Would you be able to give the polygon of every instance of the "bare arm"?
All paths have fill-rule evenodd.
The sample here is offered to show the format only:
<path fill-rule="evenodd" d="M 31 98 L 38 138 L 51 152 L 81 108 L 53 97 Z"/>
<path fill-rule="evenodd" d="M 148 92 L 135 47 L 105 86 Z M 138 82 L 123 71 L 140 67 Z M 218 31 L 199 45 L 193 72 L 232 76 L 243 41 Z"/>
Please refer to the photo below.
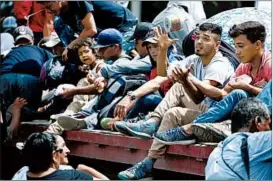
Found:
<path fill-rule="evenodd" d="M 251 85 L 249 84 L 247 85 L 245 90 L 252 94 L 256 96 L 257 95 L 262 91 L 262 89 Z"/>
<path fill-rule="evenodd" d="M 224 89 L 220 89 L 215 86 L 218 86 L 218 83 L 214 81 L 208 80 L 201 81 L 195 77 L 191 75 L 190 74 L 190 78 L 192 82 L 202 93 L 208 97 L 219 100 L 224 98 L 229 92 L 228 92 Z"/>
<path fill-rule="evenodd" d="M 133 92 L 133 95 L 135 95 L 137 99 L 138 98 L 143 97 L 143 96 L 153 92 L 159 89 L 161 85 L 162 84 L 170 79 L 168 77 L 164 77 L 158 76 L 157 77 L 152 80 L 151 80 L 147 82 L 143 85 Z"/>
<path fill-rule="evenodd" d="M 192 81 L 188 80 L 190 79 L 188 78 L 185 80 L 187 81 L 181 82 L 183 86 L 184 88 L 185 86 L 185 90 L 194 102 L 196 104 L 198 104 L 203 101 L 204 97 L 204 94 L 194 85 Z"/>
<path fill-rule="evenodd" d="M 109 180 L 109 178 L 108 178 L 104 175 L 96 170 L 92 168 L 82 164 L 79 164 L 76 170 L 82 171 L 91 175 L 92 177 L 93 175 L 94 180 Z"/>
<path fill-rule="evenodd" d="M 140 87 L 132 93 L 136 98 L 139 98 L 144 96 L 159 89 L 161 85 L 162 84 L 169 79 L 166 77 L 157 76 L 155 79 L 149 81 Z M 132 100 L 130 96 L 125 96 L 118 104 L 115 109 L 114 114 L 115 117 L 119 117 L 121 120 L 124 119 L 128 112 L 129 112 L 136 102 L 136 100 Z"/>
<path fill-rule="evenodd" d="M 157 75 L 160 76 L 165 76 L 163 77 L 167 76 L 167 64 L 168 60 L 167 53 L 168 47 L 160 47 L 160 50 L 158 55 L 157 68 Z"/>
<path fill-rule="evenodd" d="M 71 98 L 75 95 L 87 95 L 98 94 L 98 91 L 97 86 L 96 86 L 93 84 L 90 85 L 82 87 L 69 88 L 64 90 L 60 95 L 61 96 L 64 98 Z"/>
<path fill-rule="evenodd" d="M 81 33 L 78 38 L 71 42 L 68 46 L 68 48 L 73 48 L 73 47 L 78 41 L 88 37 L 93 37 L 96 33 L 97 35 L 97 30 L 94 18 L 92 13 L 90 11 L 89 14 L 88 12 L 82 21 L 83 27 L 84 25 L 84 29 Z"/>
<path fill-rule="evenodd" d="M 54 31 L 53 19 L 54 21 L 54 16 L 51 12 L 50 14 L 46 9 L 45 11 L 45 20 L 43 30 L 43 37 L 47 37 L 51 35 L 50 34 Z"/>

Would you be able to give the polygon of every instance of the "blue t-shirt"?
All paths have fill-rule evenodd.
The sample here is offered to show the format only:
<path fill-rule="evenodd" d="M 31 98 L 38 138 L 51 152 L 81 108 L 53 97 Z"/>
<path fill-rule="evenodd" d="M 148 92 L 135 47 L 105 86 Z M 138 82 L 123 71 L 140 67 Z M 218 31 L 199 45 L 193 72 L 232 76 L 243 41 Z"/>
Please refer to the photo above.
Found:
<path fill-rule="evenodd" d="M 12 49 L 3 60 L 0 67 L 0 74 L 13 73 L 22 73 L 31 75 L 39 77 L 41 68 L 45 62 L 53 57 L 53 54 L 46 50 L 38 47 L 37 46 L 27 45 L 17 47 L 13 48 Z"/>
<path fill-rule="evenodd" d="M 66 12 L 61 12 L 60 16 L 63 20 L 65 24 L 69 25 L 75 32 L 79 34 L 84 28 L 81 21 L 83 20 L 87 13 L 92 12 L 94 17 L 98 32 L 108 28 L 114 28 L 122 32 L 126 32 L 129 28 L 137 24 L 137 18 L 129 9 L 125 8 L 119 4 L 114 2 L 108 1 L 68 1 L 69 8 Z"/>

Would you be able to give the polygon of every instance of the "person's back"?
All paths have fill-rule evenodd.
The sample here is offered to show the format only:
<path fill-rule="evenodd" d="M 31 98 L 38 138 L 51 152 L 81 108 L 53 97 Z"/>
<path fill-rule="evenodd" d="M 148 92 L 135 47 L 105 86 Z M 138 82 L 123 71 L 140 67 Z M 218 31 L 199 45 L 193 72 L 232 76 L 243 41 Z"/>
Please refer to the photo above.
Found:
<path fill-rule="evenodd" d="M 133 26 L 137 24 L 137 19 L 132 13 L 129 9 L 125 8 L 119 4 L 109 1 L 68 1 L 68 11 L 62 11 L 60 15 L 63 19 L 64 23 L 69 25 L 75 30 L 82 31 L 83 26 L 79 25 L 78 22 L 79 20 L 83 19 L 88 12 L 92 12 L 95 20 L 98 31 L 98 33 L 103 30 L 109 28 L 114 28 L 122 32 L 127 32 L 128 28 Z M 104 20 L 108 18 L 109 22 Z"/>
<path fill-rule="evenodd" d="M 169 32 L 169 37 L 172 39 L 180 39 L 174 44 L 175 46 L 178 54 L 183 55 L 183 51 L 182 46 L 183 41 L 187 34 L 195 28 L 195 24 L 196 24 L 191 15 L 186 12 L 182 6 L 180 6 L 176 3 L 169 3 L 167 7 L 159 14 L 156 16 L 152 23 L 154 24 L 152 25 L 158 25 L 163 29 L 165 29 L 164 22 L 165 24 L 165 18 L 171 16 L 179 17 L 179 18 L 182 22 L 182 24 L 183 28 L 181 29 L 182 30 Z"/>
<path fill-rule="evenodd" d="M 114 28 L 120 31 L 121 32 L 126 32 L 129 28 L 137 24 L 137 19 L 135 15 L 128 9 L 114 2 L 108 1 L 91 1 L 90 3 L 94 6 L 94 10 L 93 12 L 96 23 L 98 28 L 102 30 L 109 28 Z M 106 24 L 105 22 L 105 18 L 108 17 L 109 21 L 108 20 Z"/>
<path fill-rule="evenodd" d="M 42 66 L 45 62 L 53 57 L 53 55 L 49 52 L 36 46 L 28 45 L 24 45 L 22 46 L 16 47 L 11 50 L 6 56 L 3 60 L 2 65 L 0 70 L 0 74 L 13 73 L 21 73 L 28 74 L 39 77 L 40 73 L 40 70 Z"/>
<path fill-rule="evenodd" d="M 27 176 L 27 180 L 93 180 L 93 177 L 84 172 L 72 169 L 70 170 L 57 170 L 45 176 L 41 177 L 33 177 Z"/>
<path fill-rule="evenodd" d="M 272 126 L 270 113 L 267 107 L 263 102 L 256 98 L 248 98 L 240 100 L 231 113 L 231 130 L 233 134 L 229 136 L 223 141 L 218 144 L 218 145 L 210 155 L 205 170 L 206 180 L 272 180 L 272 133 L 271 128 Z"/>
<path fill-rule="evenodd" d="M 258 180 L 272 180 L 272 134 L 271 130 L 266 132 L 256 133 L 237 133 L 231 135 L 218 145 L 211 154 L 208 160 L 206 168 L 206 180 L 227 180 L 231 179 L 240 180 L 247 180 L 251 179 Z M 244 161 L 244 154 L 247 154 L 243 151 L 245 146 L 248 150 L 248 154 L 245 158 L 248 159 L 249 157 L 249 165 L 245 165 Z M 249 175 L 247 172 L 249 168 Z"/>

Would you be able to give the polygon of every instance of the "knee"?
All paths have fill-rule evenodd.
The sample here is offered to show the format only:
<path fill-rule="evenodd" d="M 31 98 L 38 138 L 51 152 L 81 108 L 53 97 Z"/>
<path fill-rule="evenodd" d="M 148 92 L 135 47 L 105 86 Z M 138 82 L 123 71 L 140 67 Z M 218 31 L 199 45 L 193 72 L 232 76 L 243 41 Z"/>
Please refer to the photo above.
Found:
<path fill-rule="evenodd" d="M 177 116 L 177 112 L 179 112 L 178 107 L 174 107 L 170 109 L 164 114 L 164 119 L 162 120 L 167 120 L 171 121 L 175 120 L 175 119 Z"/>
<path fill-rule="evenodd" d="M 231 96 L 241 99 L 249 97 L 247 92 L 243 90 L 239 89 L 237 89 L 233 90 L 230 94 L 230 96 Z"/>

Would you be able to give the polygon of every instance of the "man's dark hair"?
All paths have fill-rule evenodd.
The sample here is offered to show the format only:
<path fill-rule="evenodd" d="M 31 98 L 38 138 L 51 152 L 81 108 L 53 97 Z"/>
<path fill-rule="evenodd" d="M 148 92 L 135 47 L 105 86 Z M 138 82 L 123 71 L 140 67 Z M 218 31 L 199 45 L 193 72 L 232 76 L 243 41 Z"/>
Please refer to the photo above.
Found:
<path fill-rule="evenodd" d="M 212 33 L 217 35 L 217 41 L 220 41 L 221 40 L 222 28 L 222 27 L 216 24 L 210 23 L 204 23 L 200 25 L 199 28 L 200 31 L 210 31 Z"/>
<path fill-rule="evenodd" d="M 49 168 L 53 161 L 52 152 L 57 149 L 56 142 L 56 137 L 52 134 L 44 132 L 40 133 L 34 133 L 29 136 L 25 143 L 24 147 L 22 151 L 23 157 L 25 160 L 26 165 L 29 167 L 30 172 L 34 173 L 38 173 L 44 171 L 45 171 Z"/>
<path fill-rule="evenodd" d="M 246 129 L 250 127 L 252 123 L 252 121 L 258 118 L 260 120 L 266 120 L 270 119 L 270 113 L 267 107 L 263 102 L 256 98 L 247 98 L 242 100 L 235 106 L 235 107 L 231 115 L 231 123 L 232 121 L 231 127 L 232 133 L 236 132 L 241 129 L 244 128 Z"/>
<path fill-rule="evenodd" d="M 253 43 L 254 43 L 259 40 L 263 43 L 265 42 L 266 34 L 265 26 L 260 23 L 261 22 L 253 21 L 249 21 L 236 25 L 234 25 L 229 31 L 229 36 L 233 38 L 235 38 L 239 36 L 240 35 L 246 35 L 247 39 Z"/>

